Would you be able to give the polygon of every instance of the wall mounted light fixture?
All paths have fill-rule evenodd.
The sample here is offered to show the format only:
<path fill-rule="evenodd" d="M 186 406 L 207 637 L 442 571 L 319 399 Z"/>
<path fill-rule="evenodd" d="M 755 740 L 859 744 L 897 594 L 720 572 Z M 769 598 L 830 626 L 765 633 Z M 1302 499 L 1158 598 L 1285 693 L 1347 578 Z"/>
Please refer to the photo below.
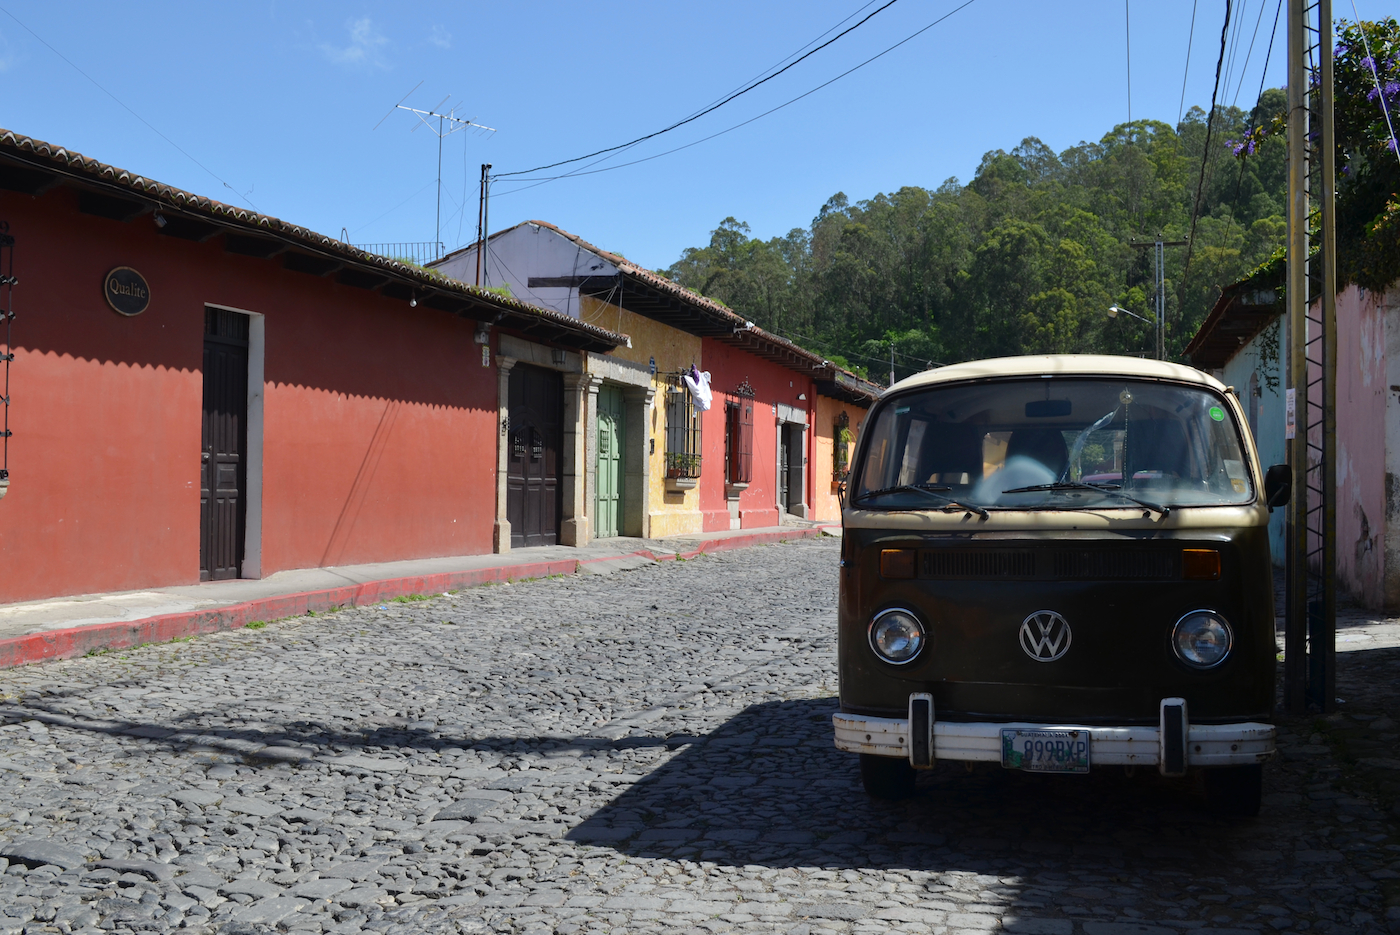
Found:
<path fill-rule="evenodd" d="M 158 228 L 164 228 L 167 224 L 167 220 L 158 210 L 153 217 L 154 222 Z"/>

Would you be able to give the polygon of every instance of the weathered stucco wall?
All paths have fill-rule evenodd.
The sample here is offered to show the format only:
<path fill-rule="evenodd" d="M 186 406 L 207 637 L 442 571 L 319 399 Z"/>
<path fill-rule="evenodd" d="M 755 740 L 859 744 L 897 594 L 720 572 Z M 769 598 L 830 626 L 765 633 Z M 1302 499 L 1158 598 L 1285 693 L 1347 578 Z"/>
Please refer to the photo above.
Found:
<path fill-rule="evenodd" d="M 1337 297 L 1338 337 L 1337 397 L 1337 571 L 1340 585 L 1366 607 L 1379 608 L 1385 603 L 1384 535 L 1387 524 L 1386 508 L 1387 434 L 1385 430 L 1387 401 L 1385 297 L 1350 286 Z"/>
<path fill-rule="evenodd" d="M 11 392 L 10 494 L 0 503 L 0 602 L 81 593 L 195 583 L 199 578 L 200 488 L 204 307 L 208 303 L 262 314 L 265 327 L 260 574 L 298 567 L 490 552 L 493 511 L 494 458 L 481 454 L 495 445 L 496 372 L 480 365 L 471 322 L 282 267 L 282 262 L 227 253 L 221 235 L 201 244 L 161 234 L 148 215 L 126 223 L 79 212 L 77 192 L 60 187 L 36 198 L 0 191 L 0 211 L 18 240 L 15 339 Z M 101 285 L 107 271 L 121 264 L 139 269 L 151 287 L 151 305 L 139 316 L 125 318 L 105 306 Z"/>
<path fill-rule="evenodd" d="M 1285 338 L 1280 319 L 1265 328 L 1242 348 L 1225 366 L 1222 376 L 1223 382 L 1234 387 L 1248 418 L 1262 468 L 1287 461 L 1285 442 L 1285 383 L 1283 371 Z M 1281 509 L 1274 512 L 1270 521 L 1270 545 L 1274 564 L 1282 568 L 1285 560 L 1285 535 L 1286 511 Z"/>
<path fill-rule="evenodd" d="M 853 453 L 860 426 L 868 410 L 849 403 L 817 395 L 815 403 L 813 442 L 812 471 L 814 487 L 814 519 L 839 522 L 841 518 L 839 498 L 834 477 L 836 422 L 843 411 L 847 414 L 852 438 L 847 447 L 848 462 Z"/>

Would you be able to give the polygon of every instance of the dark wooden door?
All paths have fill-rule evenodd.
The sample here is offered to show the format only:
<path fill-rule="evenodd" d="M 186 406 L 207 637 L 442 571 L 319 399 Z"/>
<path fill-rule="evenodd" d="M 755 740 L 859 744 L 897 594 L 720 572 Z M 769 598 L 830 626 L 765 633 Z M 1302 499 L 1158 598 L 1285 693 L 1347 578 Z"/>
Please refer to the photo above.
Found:
<path fill-rule="evenodd" d="M 786 438 L 786 457 L 784 461 L 786 476 L 785 488 L 786 492 L 785 507 L 789 512 L 793 512 L 804 503 L 805 491 L 805 429 L 799 424 L 785 424 L 784 431 Z"/>
<path fill-rule="evenodd" d="M 203 413 L 202 422 L 200 576 L 202 581 L 238 578 L 244 551 L 247 426 L 247 395 L 249 316 L 207 307 L 203 363 Z"/>
<path fill-rule="evenodd" d="M 560 485 L 562 439 L 562 377 L 556 372 L 517 363 L 510 372 L 508 402 L 509 416 L 507 474 L 507 518 L 511 525 L 511 547 L 518 548 L 558 544 L 562 491 Z"/>
<path fill-rule="evenodd" d="M 779 441 L 778 464 L 778 502 L 783 510 L 787 511 L 790 507 L 789 494 L 789 435 L 786 424 L 779 427 L 778 437 Z"/>

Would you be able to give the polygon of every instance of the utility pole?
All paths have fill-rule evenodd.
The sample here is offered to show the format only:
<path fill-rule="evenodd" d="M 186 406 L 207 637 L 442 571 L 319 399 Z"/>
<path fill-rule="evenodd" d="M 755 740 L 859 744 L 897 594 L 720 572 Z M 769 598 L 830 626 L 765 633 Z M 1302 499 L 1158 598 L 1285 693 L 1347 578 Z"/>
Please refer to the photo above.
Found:
<path fill-rule="evenodd" d="M 488 174 L 492 164 L 482 164 L 479 189 L 478 232 L 477 243 L 475 284 L 480 287 L 483 262 L 483 252 L 485 248 L 486 226 L 486 206 L 488 194 Z"/>
<path fill-rule="evenodd" d="M 477 260 L 477 286 L 481 285 L 483 270 L 489 287 L 489 268 L 488 264 L 489 252 L 489 196 L 490 178 L 489 174 L 492 164 L 482 164 L 481 169 L 481 193 L 479 203 L 479 218 Z"/>
<path fill-rule="evenodd" d="M 1286 289 L 1289 342 L 1286 443 L 1294 490 L 1287 510 L 1285 662 L 1284 702 L 1289 713 L 1303 713 L 1310 707 L 1327 714 L 1335 709 L 1336 544 L 1335 539 L 1336 464 L 1335 155 L 1333 118 L 1332 21 L 1330 0 L 1289 0 L 1288 45 L 1288 248 Z M 1316 199 L 1319 249 L 1310 259 L 1309 216 Z"/>
<path fill-rule="evenodd" d="M 895 343 L 893 339 L 890 340 L 890 372 L 889 385 L 893 386 L 895 382 Z"/>
<path fill-rule="evenodd" d="M 1182 246 L 1187 244 L 1186 240 L 1164 241 L 1159 234 L 1155 240 L 1148 242 L 1132 241 L 1131 246 L 1145 248 L 1150 246 L 1154 248 L 1155 311 L 1156 323 L 1156 359 L 1165 360 L 1165 276 L 1164 247 L 1169 246 Z"/>

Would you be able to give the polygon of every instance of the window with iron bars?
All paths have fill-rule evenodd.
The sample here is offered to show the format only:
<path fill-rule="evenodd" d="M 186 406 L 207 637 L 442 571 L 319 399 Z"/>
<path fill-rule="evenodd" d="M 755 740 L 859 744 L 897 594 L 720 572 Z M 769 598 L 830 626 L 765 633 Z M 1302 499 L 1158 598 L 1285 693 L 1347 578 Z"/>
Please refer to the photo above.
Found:
<path fill-rule="evenodd" d="M 666 404 L 666 446 L 665 453 L 667 478 L 699 478 L 701 471 L 702 460 L 701 433 L 701 417 L 689 392 L 677 383 L 668 386 Z"/>
<path fill-rule="evenodd" d="M 736 402 L 726 402 L 726 450 L 725 465 L 726 483 L 733 485 L 750 483 L 752 479 L 752 450 L 753 402 L 749 399 L 742 399 Z"/>

